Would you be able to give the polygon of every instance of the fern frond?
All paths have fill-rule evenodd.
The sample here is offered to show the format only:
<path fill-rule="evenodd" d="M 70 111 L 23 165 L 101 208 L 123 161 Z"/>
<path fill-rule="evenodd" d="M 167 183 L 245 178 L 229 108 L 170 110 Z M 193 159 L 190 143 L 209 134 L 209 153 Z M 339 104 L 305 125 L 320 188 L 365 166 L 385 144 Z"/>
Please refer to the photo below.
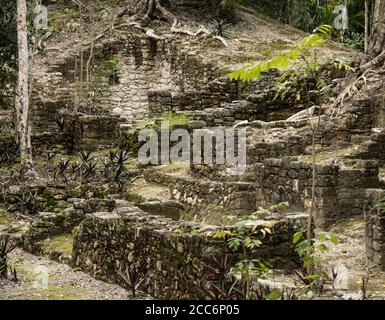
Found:
<path fill-rule="evenodd" d="M 332 27 L 328 25 L 322 25 L 315 30 L 314 33 L 302 39 L 300 43 L 294 48 L 283 53 L 277 55 L 271 59 L 264 62 L 251 65 L 247 65 L 239 70 L 234 72 L 229 75 L 230 80 L 240 80 L 244 82 L 248 82 L 254 79 L 259 78 L 262 72 L 266 72 L 273 68 L 281 70 L 285 70 L 294 64 L 301 54 L 308 50 L 319 46 L 323 44 L 330 33 L 332 29 Z"/>

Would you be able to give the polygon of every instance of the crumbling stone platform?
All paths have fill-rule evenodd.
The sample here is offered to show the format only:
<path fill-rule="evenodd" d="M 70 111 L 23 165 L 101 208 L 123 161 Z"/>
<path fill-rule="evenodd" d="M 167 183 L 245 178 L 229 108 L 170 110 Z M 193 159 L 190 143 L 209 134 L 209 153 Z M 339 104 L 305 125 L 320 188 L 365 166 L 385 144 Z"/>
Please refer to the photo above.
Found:
<path fill-rule="evenodd" d="M 233 227 L 225 227 L 205 226 L 190 222 L 176 221 L 160 216 L 148 214 L 136 208 L 124 207 L 118 207 L 114 213 L 96 213 L 82 222 L 75 232 L 73 255 L 73 264 L 97 278 L 118 283 L 125 286 L 121 273 L 140 271 L 148 276 L 144 287 L 146 291 L 156 298 L 192 299 L 206 298 L 198 288 L 207 282 L 219 280 L 218 275 L 213 277 L 208 266 L 216 263 L 213 257 L 222 258 L 226 255 L 236 258 L 238 254 L 230 251 L 222 240 L 215 239 L 213 235 L 217 231 Z M 257 224 L 257 228 L 270 227 L 273 233 L 260 240 L 264 243 L 256 249 L 255 257 L 269 261 L 276 267 L 286 269 L 293 265 L 296 255 L 292 246 L 292 239 L 295 232 L 305 227 L 308 215 L 299 213 L 285 216 L 280 220 L 261 221 Z"/>

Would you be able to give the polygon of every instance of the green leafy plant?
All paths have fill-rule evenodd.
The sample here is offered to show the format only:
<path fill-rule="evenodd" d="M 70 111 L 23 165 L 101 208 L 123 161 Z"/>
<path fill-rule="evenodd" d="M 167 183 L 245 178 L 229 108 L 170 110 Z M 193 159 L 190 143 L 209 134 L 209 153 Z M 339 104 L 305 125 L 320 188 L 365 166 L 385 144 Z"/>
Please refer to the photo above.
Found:
<path fill-rule="evenodd" d="M 322 25 L 316 29 L 314 33 L 302 39 L 302 41 L 294 48 L 276 56 L 271 59 L 264 62 L 252 65 L 248 65 L 241 69 L 230 74 L 229 76 L 231 80 L 239 80 L 247 82 L 260 77 L 262 72 L 266 72 L 272 69 L 287 70 L 287 69 L 296 67 L 299 60 L 300 59 L 305 62 L 307 66 L 311 67 L 311 62 L 307 61 L 306 56 L 310 50 L 320 46 L 324 43 L 330 32 L 332 26 L 326 25 Z"/>
<path fill-rule="evenodd" d="M 375 205 L 375 208 L 377 208 L 381 214 L 385 214 L 385 198 L 382 198 L 378 199 Z"/>
<path fill-rule="evenodd" d="M 119 64 L 118 60 L 114 57 L 109 60 L 105 61 L 102 66 L 103 69 L 107 74 L 109 78 L 109 83 L 111 84 L 115 84 L 119 83 L 120 77 L 120 73 L 121 73 Z"/>
<path fill-rule="evenodd" d="M 214 36 L 218 36 L 222 37 L 227 38 L 230 36 L 230 31 L 229 29 L 231 28 L 232 24 L 227 22 L 226 20 L 221 19 L 219 20 L 215 19 L 210 22 L 209 26 L 211 30 L 212 35 Z"/>
<path fill-rule="evenodd" d="M 305 238 L 304 231 L 299 231 L 293 235 L 293 244 L 301 259 L 302 264 L 302 268 L 298 270 L 295 270 L 295 273 L 302 283 L 310 290 L 314 290 L 322 293 L 325 282 L 331 278 L 328 273 L 319 263 L 319 256 L 327 252 L 330 248 L 325 243 L 338 244 L 339 240 L 334 234 L 321 234 L 316 241 Z M 313 267 L 310 269 L 314 272 L 309 272 L 309 264 Z"/>
<path fill-rule="evenodd" d="M 269 272 L 270 268 L 269 264 L 259 259 L 255 259 L 251 258 L 255 249 L 256 249 L 262 245 L 262 240 L 267 234 L 271 234 L 271 229 L 266 227 L 258 227 L 248 220 L 244 221 L 237 222 L 234 230 L 223 230 L 219 231 L 214 234 L 214 238 L 221 238 L 225 239 L 229 249 L 235 252 L 241 251 L 242 258 L 236 265 L 233 272 L 240 274 L 242 282 L 244 283 L 244 292 L 246 299 L 250 299 L 250 287 L 252 282 L 254 281 L 264 273 Z"/>
<path fill-rule="evenodd" d="M 133 264 L 124 271 L 126 272 L 120 271 L 119 270 L 119 274 L 121 278 L 131 291 L 133 297 L 136 297 L 137 293 L 142 287 L 144 285 L 148 275 L 146 271 L 142 268 L 140 268 L 137 264 Z"/>
<path fill-rule="evenodd" d="M 21 194 L 15 197 L 15 201 L 16 203 L 12 208 L 16 207 L 28 215 L 32 215 L 38 213 L 38 211 L 42 209 L 38 199 L 38 194 L 36 190 L 26 189 L 21 192 Z"/>

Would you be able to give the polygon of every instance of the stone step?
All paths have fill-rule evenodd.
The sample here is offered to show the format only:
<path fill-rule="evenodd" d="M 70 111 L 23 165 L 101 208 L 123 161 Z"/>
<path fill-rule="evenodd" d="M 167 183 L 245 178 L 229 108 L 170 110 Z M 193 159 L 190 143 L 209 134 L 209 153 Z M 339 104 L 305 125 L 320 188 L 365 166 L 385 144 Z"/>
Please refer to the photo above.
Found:
<path fill-rule="evenodd" d="M 385 165 L 385 130 L 381 128 L 373 128 L 369 140 L 364 141 L 355 152 L 351 152 L 353 153 L 348 158 L 358 159 L 373 160 L 378 160 L 381 165 Z"/>
<path fill-rule="evenodd" d="M 139 208 L 148 213 L 162 215 L 173 219 L 174 220 L 180 220 L 181 213 L 184 209 L 183 205 L 177 201 L 171 199 L 171 194 L 169 188 L 164 186 L 146 182 L 147 181 L 142 181 L 135 184 L 127 193 L 125 198 L 129 201 L 125 201 L 121 206 L 131 203 L 135 205 Z"/>
<path fill-rule="evenodd" d="M 223 208 L 223 212 L 229 214 L 245 214 L 250 213 L 256 210 L 256 196 L 254 183 L 238 181 L 234 182 L 216 181 L 193 177 L 188 172 L 187 167 L 170 165 L 157 167 L 155 170 L 147 170 L 144 174 L 146 181 L 163 185 L 169 187 L 171 191 L 171 199 L 180 202 L 188 208 L 192 208 L 199 211 L 200 209 L 214 206 L 219 208 Z"/>

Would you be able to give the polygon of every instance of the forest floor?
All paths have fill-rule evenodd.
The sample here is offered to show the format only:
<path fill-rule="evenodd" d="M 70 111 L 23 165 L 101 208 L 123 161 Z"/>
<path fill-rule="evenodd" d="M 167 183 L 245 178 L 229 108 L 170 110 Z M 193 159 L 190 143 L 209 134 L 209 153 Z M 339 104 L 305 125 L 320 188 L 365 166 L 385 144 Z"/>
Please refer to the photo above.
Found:
<path fill-rule="evenodd" d="M 152 20 L 150 27 L 159 36 L 165 39 L 179 42 L 180 47 L 186 54 L 197 57 L 204 63 L 212 64 L 225 73 L 238 69 L 246 63 L 261 62 L 271 58 L 294 47 L 308 33 L 263 15 L 254 8 L 241 6 L 237 12 L 239 22 L 229 25 L 228 30 L 229 34 L 225 39 L 227 46 L 209 36 L 193 36 L 177 33 L 172 33 L 168 23 L 156 20 Z M 109 5 L 107 10 L 102 9 L 94 15 L 89 14 L 85 20 L 80 19 L 76 7 L 69 8 L 59 4 L 48 7 L 51 14 L 50 27 L 50 35 L 45 42 L 45 50 L 43 55 L 37 55 L 34 69 L 40 73 L 47 64 L 53 64 L 86 49 L 93 38 L 99 38 L 98 42 L 102 43 L 110 41 L 128 32 L 139 32 L 134 27 L 126 25 L 131 22 L 131 17 L 126 15 L 114 21 L 114 17 L 123 9 L 119 6 Z M 207 31 L 213 31 L 211 25 L 214 18 L 213 13 L 208 9 L 202 13 L 202 8 L 183 8 L 175 7 L 170 10 L 177 17 L 183 28 L 194 32 L 203 26 Z M 356 50 L 333 41 L 329 41 L 317 51 L 317 63 L 324 63 L 338 58 L 349 64 L 352 60 L 361 60 L 361 54 Z M 116 27 L 111 27 L 114 22 Z"/>
<path fill-rule="evenodd" d="M 58 263 L 43 257 L 39 257 L 28 253 L 20 249 L 15 249 L 9 256 L 10 267 L 17 269 L 17 282 L 10 280 L 0 280 L 0 300 L 120 300 L 149 299 L 146 295 L 140 294 L 135 297 L 128 291 L 118 285 L 112 284 L 97 280 L 81 271 L 76 271 L 67 265 Z"/>
<path fill-rule="evenodd" d="M 366 258 L 365 249 L 365 223 L 363 217 L 356 217 L 337 222 L 330 231 L 338 237 L 338 244 L 327 244 L 329 250 L 320 256 L 320 261 L 323 266 L 329 270 L 333 268 L 338 274 L 339 284 L 343 290 L 340 292 L 346 291 L 344 298 L 362 299 L 362 287 L 363 279 L 366 279 L 367 283 L 365 290 L 368 298 L 385 299 L 385 271 L 381 271 L 379 267 L 373 264 Z"/>

